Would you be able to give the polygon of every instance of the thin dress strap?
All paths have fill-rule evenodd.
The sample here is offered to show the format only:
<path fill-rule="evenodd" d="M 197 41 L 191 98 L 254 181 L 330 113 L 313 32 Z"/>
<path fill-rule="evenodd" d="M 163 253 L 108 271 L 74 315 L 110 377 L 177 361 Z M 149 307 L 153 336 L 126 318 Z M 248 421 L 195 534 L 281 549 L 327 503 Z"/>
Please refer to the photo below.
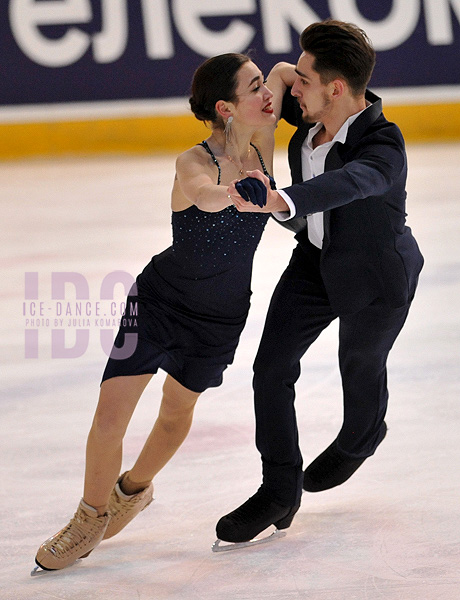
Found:
<path fill-rule="evenodd" d="M 270 177 L 270 175 L 266 167 L 262 156 L 260 152 L 256 146 L 251 142 L 250 144 L 256 151 L 258 155 L 261 165 L 263 169 L 264 174 L 268 177 Z"/>
<path fill-rule="evenodd" d="M 219 185 L 221 181 L 221 169 L 220 165 L 211 149 L 210 148 L 208 144 L 204 139 L 199 145 L 201 145 L 208 153 L 211 157 L 218 169 L 218 178 L 217 185 Z"/>

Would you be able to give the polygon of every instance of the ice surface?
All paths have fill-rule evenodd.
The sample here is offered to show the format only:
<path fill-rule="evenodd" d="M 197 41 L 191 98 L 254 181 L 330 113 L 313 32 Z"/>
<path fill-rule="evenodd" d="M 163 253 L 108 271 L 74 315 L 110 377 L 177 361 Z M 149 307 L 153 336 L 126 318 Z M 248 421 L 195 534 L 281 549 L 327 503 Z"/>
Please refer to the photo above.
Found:
<path fill-rule="evenodd" d="M 106 358 L 94 320 L 66 328 L 66 345 L 73 346 L 77 328 L 89 329 L 89 345 L 79 358 L 52 358 L 51 326 L 40 326 L 36 358 L 25 358 L 24 333 L 32 299 L 25 298 L 25 273 L 38 273 L 37 301 L 45 301 L 45 316 L 55 317 L 56 308 L 50 310 L 52 273 L 79 272 L 89 285 L 91 309 L 100 298 L 100 285 L 106 274 L 120 269 L 135 276 L 154 254 L 170 245 L 169 195 L 174 173 L 174 157 L 122 157 L 29 161 L 0 164 L 0 198 L 2 235 L 1 403 L 2 437 L 0 598 L 7 600 L 280 600 L 457 600 L 460 596 L 460 237 L 460 145 L 409 145 L 410 172 L 408 202 L 409 220 L 427 261 L 410 317 L 391 355 L 389 374 L 390 398 L 387 438 L 375 455 L 344 486 L 319 494 L 304 494 L 302 506 L 285 538 L 241 551 L 211 553 L 217 519 L 253 494 L 260 482 L 260 460 L 253 443 L 254 429 L 251 388 L 251 368 L 270 294 L 289 257 L 294 241 L 289 233 L 270 221 L 255 260 L 252 310 L 233 366 L 227 370 L 222 388 L 206 392 L 198 402 L 194 426 L 183 447 L 155 481 L 155 502 L 118 536 L 101 544 L 88 558 L 63 571 L 29 577 L 38 544 L 67 523 L 81 497 L 85 443 Z M 304 460 L 307 464 L 335 438 L 341 421 L 341 398 L 337 359 L 337 325 L 330 326 L 306 356 L 297 390 L 297 407 Z M 154 377 L 136 411 L 125 440 L 125 467 L 131 466 L 156 416 L 163 376 Z M 276 175 L 279 186 L 289 183 L 289 175 L 284 153 L 276 155 Z M 70 285 L 66 290 L 66 301 L 77 301 Z M 119 284 L 116 301 L 122 301 L 125 292 Z"/>

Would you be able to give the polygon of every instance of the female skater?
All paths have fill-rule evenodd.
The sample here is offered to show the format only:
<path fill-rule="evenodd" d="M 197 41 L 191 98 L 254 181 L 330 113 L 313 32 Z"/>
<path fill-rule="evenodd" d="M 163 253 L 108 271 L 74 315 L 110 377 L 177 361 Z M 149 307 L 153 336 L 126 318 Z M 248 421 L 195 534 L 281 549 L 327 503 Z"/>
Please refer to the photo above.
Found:
<path fill-rule="evenodd" d="M 231 181 L 246 176 L 247 171 L 261 169 L 267 174 L 272 171 L 273 135 L 276 119 L 272 105 L 272 92 L 266 87 L 260 70 L 246 55 L 226 54 L 206 60 L 195 73 L 192 85 L 191 108 L 197 118 L 210 124 L 212 132 L 208 139 L 178 156 L 172 195 L 173 246 L 153 258 L 136 280 L 127 302 L 127 314 L 137 314 L 135 326 L 120 328 L 103 376 L 98 404 L 87 442 L 86 466 L 83 498 L 69 524 L 41 545 L 35 559 L 38 566 L 46 570 L 61 569 L 86 556 L 103 540 L 116 534 L 152 501 L 154 477 L 170 459 L 185 439 L 190 428 L 195 404 L 201 392 L 222 382 L 222 372 L 231 362 L 249 310 L 250 284 L 253 257 L 268 216 L 254 213 L 239 213 L 232 204 L 227 189 Z M 123 437 L 141 394 L 159 368 L 167 372 L 158 418 L 132 470 L 120 475 Z"/>

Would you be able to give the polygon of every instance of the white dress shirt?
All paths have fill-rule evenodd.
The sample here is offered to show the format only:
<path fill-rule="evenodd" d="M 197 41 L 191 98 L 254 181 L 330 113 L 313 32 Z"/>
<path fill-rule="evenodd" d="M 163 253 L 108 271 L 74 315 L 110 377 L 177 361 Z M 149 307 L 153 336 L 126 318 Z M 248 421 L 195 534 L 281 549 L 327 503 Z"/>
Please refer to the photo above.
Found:
<path fill-rule="evenodd" d="M 325 161 L 330 148 L 337 142 L 345 143 L 349 127 L 365 109 L 363 110 L 349 117 L 345 122 L 331 141 L 323 143 L 315 148 L 313 146 L 313 139 L 318 132 L 322 129 L 323 125 L 320 121 L 309 130 L 308 134 L 302 146 L 301 153 L 302 175 L 304 182 L 324 173 Z M 311 243 L 317 247 L 322 248 L 324 233 L 324 212 L 320 212 L 307 215 L 307 219 L 308 237 Z M 296 216 L 296 209 L 292 200 L 283 189 L 277 190 L 288 205 L 290 212 L 277 212 L 272 214 L 280 221 L 284 221 Z"/>

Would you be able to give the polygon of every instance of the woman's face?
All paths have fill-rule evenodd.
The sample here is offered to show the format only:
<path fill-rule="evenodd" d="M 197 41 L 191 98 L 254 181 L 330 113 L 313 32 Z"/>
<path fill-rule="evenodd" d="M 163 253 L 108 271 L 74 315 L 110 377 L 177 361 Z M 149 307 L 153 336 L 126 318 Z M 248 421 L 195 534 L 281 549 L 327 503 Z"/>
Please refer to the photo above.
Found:
<path fill-rule="evenodd" d="M 236 93 L 237 99 L 233 105 L 234 109 L 233 114 L 235 121 L 240 122 L 243 124 L 259 128 L 272 123 L 276 120 L 271 103 L 273 93 L 265 85 L 263 76 L 260 70 L 252 61 L 248 61 L 241 66 L 237 75 L 237 84 Z"/>

